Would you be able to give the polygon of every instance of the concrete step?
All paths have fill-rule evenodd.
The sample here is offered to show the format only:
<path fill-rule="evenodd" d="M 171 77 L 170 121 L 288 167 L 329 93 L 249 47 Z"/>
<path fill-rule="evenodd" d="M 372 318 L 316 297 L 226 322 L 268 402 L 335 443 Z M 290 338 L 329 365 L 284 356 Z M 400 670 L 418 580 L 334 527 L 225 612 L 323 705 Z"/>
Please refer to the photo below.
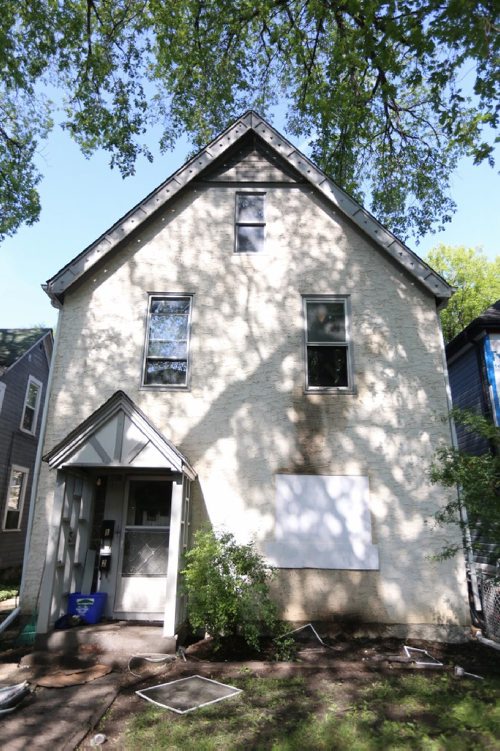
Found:
<path fill-rule="evenodd" d="M 141 654 L 175 654 L 177 646 L 176 637 L 164 637 L 160 625 L 139 625 L 122 621 L 83 626 L 62 630 L 57 630 L 45 635 L 37 634 L 35 644 L 35 655 L 42 655 L 47 652 L 45 659 L 50 660 L 50 655 L 58 659 L 69 656 L 79 659 L 96 659 L 105 664 L 126 665 L 131 656 Z"/>

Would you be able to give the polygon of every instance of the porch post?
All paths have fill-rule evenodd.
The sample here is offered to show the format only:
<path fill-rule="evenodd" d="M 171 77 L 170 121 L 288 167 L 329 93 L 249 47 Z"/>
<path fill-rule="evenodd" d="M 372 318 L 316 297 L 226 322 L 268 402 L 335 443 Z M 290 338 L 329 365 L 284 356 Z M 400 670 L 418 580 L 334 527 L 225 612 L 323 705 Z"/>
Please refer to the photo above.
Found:
<path fill-rule="evenodd" d="M 54 596 L 54 581 L 58 555 L 59 541 L 66 486 L 66 475 L 58 470 L 52 511 L 50 516 L 48 534 L 48 540 L 45 563 L 38 602 L 37 633 L 47 634 L 49 628 Z"/>
<path fill-rule="evenodd" d="M 166 590 L 166 599 L 164 615 L 163 632 L 164 637 L 175 635 L 176 625 L 176 618 L 178 578 L 178 571 L 181 548 L 181 533 L 183 490 L 182 476 L 178 476 L 172 486 L 171 512 L 168 556 Z"/>

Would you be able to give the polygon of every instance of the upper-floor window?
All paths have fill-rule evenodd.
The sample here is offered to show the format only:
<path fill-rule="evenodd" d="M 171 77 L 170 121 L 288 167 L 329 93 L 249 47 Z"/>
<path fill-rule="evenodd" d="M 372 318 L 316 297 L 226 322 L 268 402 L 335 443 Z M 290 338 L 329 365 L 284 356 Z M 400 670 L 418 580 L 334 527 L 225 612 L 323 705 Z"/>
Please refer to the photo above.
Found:
<path fill-rule="evenodd" d="M 144 385 L 158 387 L 185 388 L 188 384 L 189 345 L 190 324 L 192 295 L 153 295 L 150 297 L 143 381 Z"/>
<path fill-rule="evenodd" d="M 30 433 L 34 435 L 36 433 L 37 421 L 41 398 L 42 392 L 42 383 L 37 379 L 32 376 L 29 376 L 22 416 L 21 425 L 21 429 L 26 432 Z"/>
<path fill-rule="evenodd" d="M 241 253 L 253 253 L 260 252 L 264 249 L 265 227 L 264 201 L 265 197 L 265 193 L 255 193 L 245 192 L 236 194 L 235 240 L 235 251 Z"/>
<path fill-rule="evenodd" d="M 348 297 L 306 296 L 304 301 L 306 365 L 306 391 L 351 391 L 353 387 L 353 381 L 351 359 L 351 346 L 349 332 Z"/>
<path fill-rule="evenodd" d="M 21 520 L 24 501 L 29 470 L 25 468 L 13 465 L 11 471 L 2 528 L 5 530 L 19 530 L 21 526 Z"/>

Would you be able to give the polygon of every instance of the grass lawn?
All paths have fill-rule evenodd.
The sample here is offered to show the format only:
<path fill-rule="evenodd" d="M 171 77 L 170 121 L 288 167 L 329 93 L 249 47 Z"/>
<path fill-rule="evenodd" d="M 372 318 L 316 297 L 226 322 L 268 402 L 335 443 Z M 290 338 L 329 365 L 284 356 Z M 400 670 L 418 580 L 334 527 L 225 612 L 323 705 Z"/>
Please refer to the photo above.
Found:
<path fill-rule="evenodd" d="M 500 748 L 500 677 L 492 676 L 483 681 L 456 679 L 450 671 L 396 671 L 389 675 L 374 674 L 371 680 L 337 680 L 331 672 L 307 670 L 289 676 L 257 675 L 242 666 L 237 674 L 232 673 L 227 682 L 244 690 L 238 696 L 184 715 L 178 715 L 150 704 L 136 697 L 119 719 L 119 737 L 109 737 L 109 748 L 148 750 L 217 751 L 247 749 L 264 749 L 274 751 L 334 750 L 339 751 L 441 751 L 480 751 Z M 100 725 L 106 733 L 106 720 L 112 720 L 113 709 Z M 149 681 L 149 686 L 174 678 L 165 676 L 160 680 Z M 224 681 L 223 672 L 216 677 Z"/>

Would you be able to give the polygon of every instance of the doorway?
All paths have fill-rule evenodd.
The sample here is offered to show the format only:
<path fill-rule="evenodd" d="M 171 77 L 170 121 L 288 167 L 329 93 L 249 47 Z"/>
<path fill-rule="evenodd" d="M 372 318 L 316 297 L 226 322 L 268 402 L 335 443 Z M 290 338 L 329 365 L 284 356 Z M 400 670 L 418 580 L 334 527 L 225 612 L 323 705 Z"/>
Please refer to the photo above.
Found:
<path fill-rule="evenodd" d="M 126 484 L 123 514 L 123 521 L 114 606 L 114 617 L 133 619 L 163 619 L 167 590 L 167 569 L 171 515 L 172 481 L 156 478 L 138 477 L 128 479 Z"/>

